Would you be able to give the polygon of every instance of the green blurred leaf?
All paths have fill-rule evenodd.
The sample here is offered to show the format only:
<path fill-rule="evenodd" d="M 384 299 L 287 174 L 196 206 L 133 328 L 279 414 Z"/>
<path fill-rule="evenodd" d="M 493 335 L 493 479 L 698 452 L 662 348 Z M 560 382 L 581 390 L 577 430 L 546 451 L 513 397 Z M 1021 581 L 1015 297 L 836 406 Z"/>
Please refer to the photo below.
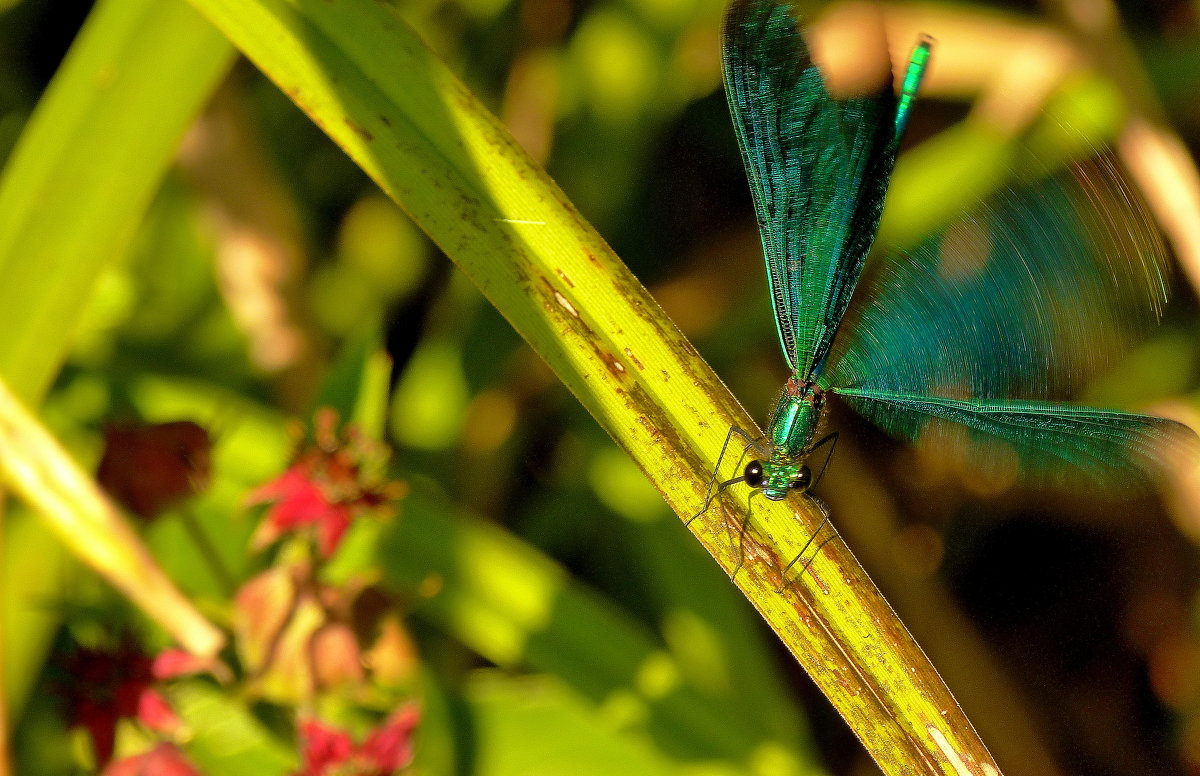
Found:
<path fill-rule="evenodd" d="M 5 700 L 9 708 L 20 713 L 38 676 L 38 669 L 60 624 L 62 601 L 78 575 L 79 567 L 54 533 L 29 510 L 5 505 L 6 510 L 2 580 L 5 599 L 3 609 Z"/>
<path fill-rule="evenodd" d="M 279 741 L 241 704 L 226 691 L 202 680 L 191 680 L 179 683 L 171 688 L 168 697 L 191 734 L 185 748 L 188 755 L 200 768 L 201 772 L 226 776 L 280 776 L 294 772 L 298 765 L 297 749 Z"/>
<path fill-rule="evenodd" d="M 186 4 L 157 0 L 108 0 L 97 5 L 25 129 L 0 178 L 0 310 L 4 311 L 4 336 L 0 338 L 0 372 L 23 401 L 36 405 L 65 357 L 83 305 L 105 267 L 125 249 L 163 175 L 183 132 L 233 61 L 233 48 Z M 8 690 L 16 714 L 24 703 L 20 689 L 34 675 L 57 619 L 47 615 L 47 601 L 63 597 L 62 585 L 71 575 L 64 570 L 61 575 L 33 574 L 10 578 L 4 588 L 7 677 L 11 683 Z M 45 568 L 63 567 L 65 559 L 47 540 L 48 526 L 27 525 L 24 532 L 6 541 L 6 556 L 41 559 Z M 140 551 L 140 541 L 101 533 L 91 551 L 121 556 Z"/>
<path fill-rule="evenodd" d="M 447 449 L 459 439 L 466 418 L 470 395 L 462 367 L 461 354 L 451 341 L 431 338 L 427 338 L 413 355 L 396 387 L 391 410 L 391 433 L 394 438 L 412 447 L 434 450 Z"/>
<path fill-rule="evenodd" d="M 730 717 L 721 692 L 741 692 L 743 687 L 722 687 L 711 695 L 689 681 L 689 674 L 651 633 L 595 593 L 573 582 L 562 568 L 533 548 L 498 529 L 454 512 L 452 507 L 416 492 L 404 500 L 402 517 L 386 524 L 360 523 L 328 571 L 333 581 L 349 579 L 362 564 L 371 546 L 384 573 L 383 586 L 407 597 L 425 590 L 415 610 L 497 665 L 514 669 L 525 666 L 557 676 L 608 718 L 608 724 L 635 738 L 650 737 L 661 757 L 679 764 L 715 761 L 746 765 L 765 752 L 784 765 L 778 773 L 813 770 L 794 735 L 796 728 L 757 721 L 758 713 Z M 763 713 L 780 710 L 782 705 L 763 705 Z M 747 707 L 753 709 L 758 700 L 747 698 Z M 791 735 L 775 737 L 788 728 Z"/>
<path fill-rule="evenodd" d="M 0 309 L 5 310 L 5 336 L 0 339 L 0 370 L 18 396 L 28 400 L 42 395 L 67 352 L 74 324 L 102 269 L 126 248 L 165 172 L 184 131 L 231 64 L 233 51 L 227 43 L 185 3 L 148 0 L 110 0 L 98 4 L 29 122 L 0 179 Z"/>
<path fill-rule="evenodd" d="M 326 377 L 314 407 L 333 407 L 343 422 L 353 422 L 371 438 L 381 439 L 385 429 L 388 412 L 388 395 L 391 359 L 383 348 L 378 334 L 372 333 L 347 344 L 331 371 Z"/>
<path fill-rule="evenodd" d="M 679 767 L 645 742 L 622 735 L 615 729 L 612 709 L 606 714 L 550 676 L 512 678 L 494 670 L 473 673 L 466 689 L 466 698 L 471 712 L 477 756 L 476 776 L 518 776 L 535 772 L 544 776 L 578 776 L 618 774 L 669 774 L 679 772 Z M 728 767 L 706 769 L 705 773 L 735 773 L 741 770 Z"/>

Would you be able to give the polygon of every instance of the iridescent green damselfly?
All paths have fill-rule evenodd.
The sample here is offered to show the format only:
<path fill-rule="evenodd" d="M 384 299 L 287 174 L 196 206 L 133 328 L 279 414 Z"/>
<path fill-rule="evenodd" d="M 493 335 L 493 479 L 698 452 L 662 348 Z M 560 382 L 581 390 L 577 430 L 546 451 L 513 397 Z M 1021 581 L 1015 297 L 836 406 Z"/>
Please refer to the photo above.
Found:
<path fill-rule="evenodd" d="M 911 440 L 929 436 L 969 440 L 984 466 L 1002 462 L 1028 479 L 1068 480 L 1078 477 L 1104 486 L 1133 484 L 1157 477 L 1171 443 L 1196 440 L 1189 428 L 1159 417 L 1044 400 L 1056 372 L 1081 373 L 1093 357 L 1084 330 L 1116 328 L 1112 300 L 1140 296 L 1157 313 L 1166 294 L 1165 262 L 1153 239 L 1138 240 L 1125 233 L 1120 209 L 1131 201 L 1107 166 L 1073 166 L 1078 175 L 1030 175 L 1024 188 L 964 217 L 961 224 L 897 256 L 884 257 L 870 287 L 855 292 L 876 236 L 899 146 L 931 57 L 933 41 L 923 36 L 914 48 L 897 96 L 890 80 L 873 94 L 833 98 L 801 35 L 791 4 L 782 0 L 734 0 L 724 24 L 723 63 L 726 93 L 753 198 L 779 337 L 791 373 L 771 415 L 765 438 L 755 438 L 738 428 L 730 429 L 698 518 L 722 490 L 743 482 L 775 502 L 816 485 L 828 464 L 838 433 L 817 437 L 829 396 L 835 396 L 889 433 Z M 734 477 L 719 481 L 720 462 L 738 436 L 752 459 Z M 1113 204 L 1109 212 L 1090 213 L 1107 191 Z M 809 464 L 816 452 L 823 462 L 815 478 Z M 963 250 L 975 253 L 965 262 L 954 257 Z"/>

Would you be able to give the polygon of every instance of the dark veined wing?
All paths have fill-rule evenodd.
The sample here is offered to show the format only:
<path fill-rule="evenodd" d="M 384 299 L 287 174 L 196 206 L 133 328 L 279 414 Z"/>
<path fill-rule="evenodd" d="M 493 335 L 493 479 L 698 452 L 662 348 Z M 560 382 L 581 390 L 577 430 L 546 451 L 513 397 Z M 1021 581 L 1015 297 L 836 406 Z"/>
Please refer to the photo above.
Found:
<path fill-rule="evenodd" d="M 848 304 L 878 226 L 887 185 L 894 164 L 902 118 L 897 118 L 897 101 L 890 82 L 872 96 L 838 100 L 831 98 L 798 30 L 790 3 L 773 0 L 735 0 L 725 20 L 723 62 L 726 92 L 754 200 L 782 346 L 791 369 L 805 381 L 819 371 Z"/>
<path fill-rule="evenodd" d="M 934 445 L 937 449 L 957 451 L 968 459 L 969 468 L 999 484 L 1019 480 L 1044 484 L 1085 484 L 1104 490 L 1149 490 L 1161 477 L 1173 457 L 1195 454 L 1200 442 L 1193 431 L 1180 423 L 1157 417 L 1060 403 L 1006 400 L 963 400 L 869 390 L 839 389 L 835 391 L 859 413 L 893 435 Z"/>

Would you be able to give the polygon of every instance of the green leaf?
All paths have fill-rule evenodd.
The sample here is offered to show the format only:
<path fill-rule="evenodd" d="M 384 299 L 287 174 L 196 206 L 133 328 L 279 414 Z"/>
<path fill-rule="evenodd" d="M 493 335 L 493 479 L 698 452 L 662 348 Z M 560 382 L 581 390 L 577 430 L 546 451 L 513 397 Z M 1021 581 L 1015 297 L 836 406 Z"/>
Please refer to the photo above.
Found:
<path fill-rule="evenodd" d="M 476 738 L 478 776 L 505 776 L 532 773 L 586 775 L 629 774 L 669 774 L 678 772 L 678 767 L 647 744 L 618 734 L 610 714 L 609 719 L 561 683 L 548 676 L 511 678 L 499 672 L 480 671 L 471 676 L 466 694 Z M 729 769 L 723 771 L 714 767 L 707 773 L 740 772 Z M 529 736 L 530 731 L 538 731 L 537 736 Z"/>
<path fill-rule="evenodd" d="M 103 269 L 126 248 L 168 166 L 183 133 L 232 62 L 233 48 L 185 3 L 152 0 L 108 0 L 97 5 L 25 129 L 0 178 L 0 310 L 4 311 L 4 336 L 0 338 L 0 375 L 27 406 L 38 404 L 65 357 L 81 310 Z M 33 677 L 57 618 L 47 616 L 47 601 L 63 597 L 69 573 L 54 575 L 14 575 L 4 587 L 7 677 Z M 62 515 L 58 525 L 74 541 L 68 547 L 84 557 L 106 554 L 111 558 L 145 555 L 141 544 L 125 530 L 117 535 L 69 528 L 69 521 L 88 520 L 80 514 Z M 43 570 L 70 565 L 63 549 L 48 538 L 49 527 L 29 524 L 6 545 L 6 557 L 40 558 Z M 16 713 L 22 704 L 22 679 L 7 687 Z M 9 457 L 23 455 L 20 449 L 9 449 Z"/>
<path fill-rule="evenodd" d="M 5 703 L 19 715 L 38 677 L 38 670 L 61 623 L 61 607 L 56 604 L 64 597 L 64 590 L 74 584 L 79 568 L 48 526 L 27 510 L 5 506 L 5 535 L 2 579 L 4 595 L 3 608 Z"/>
<path fill-rule="evenodd" d="M 16 394 L 27 401 L 42 396 L 68 351 L 73 326 L 102 269 L 126 248 L 173 157 L 183 133 L 229 67 L 233 51 L 188 5 L 150 0 L 111 0 L 98 4 L 30 120 L 0 179 L 0 309 L 5 311 L 5 336 L 0 339 L 0 370 Z"/>
<path fill-rule="evenodd" d="M 203 680 L 184 681 L 171 688 L 169 696 L 174 708 L 184 722 L 189 734 L 186 744 L 187 754 L 204 772 L 229 776 L 280 776 L 294 771 L 298 764 L 295 750 L 276 739 L 246 707 L 231 698 L 230 694 Z"/>
<path fill-rule="evenodd" d="M 346 346 L 324 382 L 314 408 L 331 407 L 337 410 L 343 422 L 352 422 L 371 438 L 380 439 L 384 432 L 387 415 L 389 378 L 391 370 L 391 359 L 383 348 L 378 333 L 374 332 Z"/>
<path fill-rule="evenodd" d="M 730 425 L 756 431 L 751 420 L 630 273 L 546 174 L 387 6 L 365 0 L 191 0 L 219 28 L 354 159 L 471 278 L 654 483 L 679 516 L 689 519 L 698 509 Z M 808 544 L 824 515 L 808 500 L 755 504 L 752 521 L 746 491 L 731 492 L 726 500 L 690 525 L 700 541 L 739 586 L 851 726 L 878 763 L 889 773 L 994 769 L 992 759 L 932 666 L 845 546 L 828 527 L 828 539 Z M 803 548 L 814 554 L 785 579 L 782 572 Z M 495 617 L 478 623 L 502 636 L 512 626 Z M 493 581 L 504 590 L 518 583 L 496 576 Z M 518 608 L 511 615 L 548 616 Z M 508 641 L 508 653 L 523 644 Z"/>
<path fill-rule="evenodd" d="M 512 669 L 527 666 L 559 677 L 583 698 L 619 721 L 612 724 L 635 737 L 650 736 L 667 758 L 682 762 L 713 760 L 744 765 L 765 750 L 794 765 L 807 758 L 795 737 L 776 738 L 777 726 L 765 724 L 755 713 L 731 718 L 721 695 L 690 681 L 687 669 L 649 631 L 593 592 L 572 581 L 567 573 L 549 558 L 514 537 L 418 492 L 404 500 L 402 517 L 373 532 L 369 523 L 356 530 L 349 552 L 342 551 L 330 572 L 340 579 L 362 565 L 363 553 L 373 546 L 386 588 L 407 597 L 418 594 L 417 611 L 494 663 Z"/>

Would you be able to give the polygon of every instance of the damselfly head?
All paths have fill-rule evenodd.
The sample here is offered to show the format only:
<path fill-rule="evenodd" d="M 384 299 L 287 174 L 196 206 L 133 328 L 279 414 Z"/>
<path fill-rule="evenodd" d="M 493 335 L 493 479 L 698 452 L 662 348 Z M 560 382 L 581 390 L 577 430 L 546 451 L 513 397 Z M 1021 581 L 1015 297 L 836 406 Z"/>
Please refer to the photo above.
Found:
<path fill-rule="evenodd" d="M 764 463 L 753 459 L 743 471 L 744 481 L 750 486 L 761 490 L 769 500 L 777 501 L 785 499 L 789 491 L 804 492 L 812 485 L 813 479 L 810 468 L 805 464 L 781 463 L 770 461 Z"/>

